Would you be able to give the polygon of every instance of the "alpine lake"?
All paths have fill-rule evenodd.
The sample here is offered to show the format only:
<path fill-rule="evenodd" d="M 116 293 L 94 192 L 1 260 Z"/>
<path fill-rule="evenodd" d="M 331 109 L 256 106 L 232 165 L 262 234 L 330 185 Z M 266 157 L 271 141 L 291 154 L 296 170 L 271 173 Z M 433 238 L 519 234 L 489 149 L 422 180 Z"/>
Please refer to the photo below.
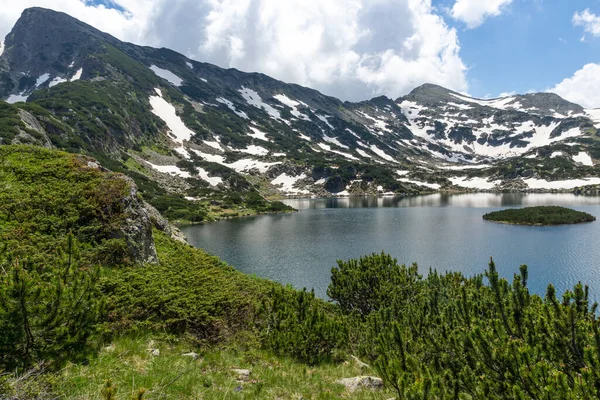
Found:
<path fill-rule="evenodd" d="M 482 216 L 489 212 L 507 208 L 546 205 L 561 205 L 600 217 L 600 197 L 565 194 L 478 194 L 437 194 L 413 197 L 362 197 L 315 199 L 291 199 L 284 202 L 300 211 L 296 213 L 258 216 L 183 227 L 190 243 L 218 256 L 242 272 L 273 280 L 299 288 L 314 289 L 318 296 L 325 298 L 332 268 L 340 258 L 344 260 L 383 251 L 392 255 L 402 264 L 418 263 L 421 274 L 427 274 L 431 268 L 440 272 L 459 271 L 468 276 L 484 273 L 492 256 L 501 275 L 510 280 L 523 263 L 529 267 L 529 290 L 543 296 L 549 283 L 553 283 L 560 294 L 580 281 L 590 286 L 591 300 L 600 300 L 600 222 L 557 226 L 523 226 L 499 224 L 483 220 Z"/>

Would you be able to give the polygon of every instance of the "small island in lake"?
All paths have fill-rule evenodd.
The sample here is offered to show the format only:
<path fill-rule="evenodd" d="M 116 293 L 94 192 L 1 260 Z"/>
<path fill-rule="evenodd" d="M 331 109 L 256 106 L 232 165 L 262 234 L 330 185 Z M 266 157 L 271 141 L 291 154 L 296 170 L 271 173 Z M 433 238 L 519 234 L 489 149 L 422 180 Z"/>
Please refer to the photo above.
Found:
<path fill-rule="evenodd" d="M 595 221 L 596 217 L 587 213 L 578 211 L 563 207 L 555 206 L 537 206 L 518 209 L 510 209 L 489 213 L 482 216 L 486 220 L 500 223 L 524 225 L 554 225 L 575 224 Z"/>

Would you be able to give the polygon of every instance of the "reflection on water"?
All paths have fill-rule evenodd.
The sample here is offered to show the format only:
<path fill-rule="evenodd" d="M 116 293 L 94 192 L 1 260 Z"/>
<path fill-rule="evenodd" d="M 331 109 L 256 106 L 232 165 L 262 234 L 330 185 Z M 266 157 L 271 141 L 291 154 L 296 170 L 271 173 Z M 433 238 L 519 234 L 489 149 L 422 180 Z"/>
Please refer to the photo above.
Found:
<path fill-rule="evenodd" d="M 566 194 L 490 193 L 460 194 L 438 193 L 429 195 L 404 197 L 394 196 L 375 197 L 371 196 L 362 196 L 339 198 L 301 199 L 288 199 L 283 202 L 299 210 L 307 209 L 340 208 L 423 207 L 474 207 L 478 208 L 528 206 L 553 205 L 600 205 L 600 197 Z"/>
<path fill-rule="evenodd" d="M 313 288 L 318 295 L 325 297 L 331 270 L 338 259 L 357 258 L 366 254 L 384 251 L 406 264 L 417 262 L 422 273 L 427 273 L 430 267 L 443 271 L 459 271 L 469 276 L 483 272 L 492 255 L 502 276 L 510 279 L 522 263 L 529 266 L 529 286 L 532 291 L 544 295 L 548 283 L 553 283 L 559 292 L 571 288 L 579 281 L 590 284 L 593 299 L 600 297 L 600 222 L 578 225 L 543 227 L 520 226 L 496 224 L 482 219 L 482 214 L 507 207 L 541 205 L 562 205 L 600 216 L 600 197 L 588 197 L 563 194 L 435 194 L 430 196 L 369 198 L 363 197 L 335 199 L 289 200 L 285 202 L 301 210 L 293 214 L 261 216 L 188 227 L 183 229 L 192 244 L 217 255 L 243 272 L 302 287 Z"/>

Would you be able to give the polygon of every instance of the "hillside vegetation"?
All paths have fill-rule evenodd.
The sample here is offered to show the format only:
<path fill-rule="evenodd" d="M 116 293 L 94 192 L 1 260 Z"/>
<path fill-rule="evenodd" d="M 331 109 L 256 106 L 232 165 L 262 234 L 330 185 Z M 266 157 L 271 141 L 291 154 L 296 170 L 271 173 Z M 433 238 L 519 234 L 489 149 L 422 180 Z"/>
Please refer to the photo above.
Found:
<path fill-rule="evenodd" d="M 332 281 L 328 293 L 335 303 L 322 301 L 313 294 L 242 274 L 216 258 L 171 238 L 155 220 L 149 222 L 150 237 L 141 248 L 132 248 L 128 225 L 143 227 L 144 204 L 137 199 L 134 185 L 123 176 L 100 169 L 90 158 L 27 146 L 0 147 L 0 346 L 0 398 L 21 399 L 263 398 L 452 399 L 590 399 L 600 396 L 600 333 L 596 304 L 590 304 L 588 288 L 580 283 L 561 297 L 550 284 L 544 297 L 529 293 L 527 266 L 522 266 L 510 282 L 500 277 L 492 260 L 484 274 L 466 278 L 463 274 L 430 272 L 422 277 L 416 265 L 404 266 L 386 254 L 373 254 L 356 260 L 340 261 L 332 270 Z M 386 388 L 375 393 L 365 389 L 352 392 L 336 381 L 358 375 L 381 376 Z M 250 369 L 248 375 L 235 369 Z"/>

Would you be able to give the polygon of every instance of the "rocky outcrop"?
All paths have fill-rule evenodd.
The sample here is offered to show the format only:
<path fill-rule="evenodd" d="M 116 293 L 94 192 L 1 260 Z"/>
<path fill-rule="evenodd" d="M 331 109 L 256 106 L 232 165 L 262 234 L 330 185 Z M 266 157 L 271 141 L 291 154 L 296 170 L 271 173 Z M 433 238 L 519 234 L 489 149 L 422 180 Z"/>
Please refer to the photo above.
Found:
<path fill-rule="evenodd" d="M 148 203 L 144 201 L 144 207 L 146 211 L 149 215 L 153 225 L 155 228 L 169 235 L 173 239 L 183 243 L 188 243 L 185 234 L 178 228 L 170 223 L 167 219 L 163 217 L 157 209 Z"/>
<path fill-rule="evenodd" d="M 121 177 L 128 182 L 130 189 L 129 194 L 122 199 L 125 211 L 125 218 L 119 232 L 119 236 L 123 237 L 126 241 L 129 255 L 136 263 L 154 263 L 158 262 L 158 258 L 152 232 L 153 223 L 150 214 L 147 210 L 143 201 L 138 195 L 137 185 L 131 179 L 125 176 Z"/>

